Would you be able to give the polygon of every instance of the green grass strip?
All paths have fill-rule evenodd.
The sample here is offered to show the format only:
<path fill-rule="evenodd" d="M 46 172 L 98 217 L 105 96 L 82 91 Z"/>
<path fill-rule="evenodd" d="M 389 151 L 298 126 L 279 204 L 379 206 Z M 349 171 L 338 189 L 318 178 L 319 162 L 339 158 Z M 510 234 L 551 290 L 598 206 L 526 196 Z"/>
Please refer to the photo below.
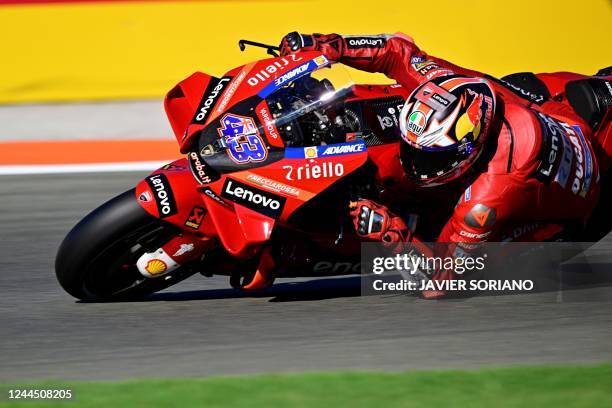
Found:
<path fill-rule="evenodd" d="M 333 372 L 200 378 L 131 380 L 116 382 L 76 382 L 56 381 L 0 385 L 0 407 L 178 407 L 283 407 L 351 407 L 472 407 L 612 407 L 612 364 L 575 366 L 535 366 L 470 370 L 439 370 L 396 373 L 368 372 Z M 47 389 L 58 388 L 71 389 L 74 395 L 70 401 L 22 401 L 8 400 L 9 388 L 24 388 Z"/>

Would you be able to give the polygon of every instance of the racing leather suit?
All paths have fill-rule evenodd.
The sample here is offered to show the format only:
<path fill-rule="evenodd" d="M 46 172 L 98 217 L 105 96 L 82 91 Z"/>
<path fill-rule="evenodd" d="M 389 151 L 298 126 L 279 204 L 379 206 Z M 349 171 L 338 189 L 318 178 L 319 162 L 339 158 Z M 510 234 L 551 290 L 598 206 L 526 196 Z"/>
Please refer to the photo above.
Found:
<path fill-rule="evenodd" d="M 463 182 L 450 187 L 457 190 L 459 201 L 437 237 L 437 242 L 464 242 L 497 241 L 507 239 L 529 241 L 540 241 L 559 231 L 561 226 L 573 221 L 582 224 L 587 220 L 598 200 L 600 171 L 606 170 L 612 151 L 612 137 L 609 126 L 602 126 L 595 138 L 590 128 L 566 101 L 547 100 L 537 103 L 531 99 L 517 95 L 516 91 L 500 81 L 476 71 L 465 69 L 425 53 L 406 35 L 400 33 L 392 35 L 360 36 L 341 36 L 334 34 L 317 37 L 317 48 L 330 59 L 364 71 L 383 73 L 409 90 L 437 76 L 459 74 L 488 78 L 496 93 L 498 105 L 493 133 L 489 136 L 488 159 L 475 175 L 464 177 Z M 568 82 L 582 77 L 567 73 L 549 74 L 555 81 Z M 449 191 L 445 186 L 443 194 L 448 197 Z M 405 176 L 397 174 L 396 178 L 405 180 Z M 535 225 L 548 224 L 544 229 Z M 602 162 L 606 168 L 599 169 Z"/>
<path fill-rule="evenodd" d="M 540 98 L 482 73 L 462 68 L 422 51 L 409 36 L 398 33 L 393 35 L 357 36 L 315 35 L 316 47 L 330 59 L 364 71 L 384 73 L 410 91 L 437 76 L 456 74 L 489 78 L 496 94 L 498 107 L 483 157 L 470 172 L 458 180 L 440 188 L 417 188 L 406 179 L 400 165 L 396 174 L 392 175 L 407 195 L 421 195 L 428 206 L 436 202 L 448 206 L 447 212 L 442 208 L 443 222 L 433 237 L 437 242 L 453 243 L 468 248 L 475 243 L 486 241 L 541 241 L 551 239 L 569 225 L 575 224 L 579 230 L 586 222 L 598 201 L 600 175 L 609 167 L 612 154 L 612 134 L 609 122 L 609 111 L 595 136 L 589 126 L 572 108 L 563 95 L 565 83 L 586 77 L 569 73 L 541 74 L 537 77 L 549 87 L 550 98 Z M 440 271 L 433 279 L 452 279 L 450 271 Z M 429 297 L 436 297 L 443 293 L 434 293 Z"/>

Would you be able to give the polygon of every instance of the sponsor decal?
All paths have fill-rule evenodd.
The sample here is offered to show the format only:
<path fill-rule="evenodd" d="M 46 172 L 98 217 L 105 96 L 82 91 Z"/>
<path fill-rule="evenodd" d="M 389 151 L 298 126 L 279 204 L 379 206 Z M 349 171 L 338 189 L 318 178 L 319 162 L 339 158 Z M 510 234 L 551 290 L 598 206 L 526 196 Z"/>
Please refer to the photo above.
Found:
<path fill-rule="evenodd" d="M 404 104 L 403 99 L 399 98 L 399 100 L 395 99 L 388 102 L 393 106 L 388 106 L 375 107 L 376 115 L 382 131 L 389 136 L 395 137 L 397 134 L 395 131 L 400 127 L 399 120 L 399 114 L 402 110 Z"/>
<path fill-rule="evenodd" d="M 150 188 L 153 192 L 157 206 L 158 211 L 160 218 L 165 218 L 177 214 L 177 205 L 171 188 L 167 178 L 164 174 L 156 174 L 146 178 L 146 181 Z"/>
<path fill-rule="evenodd" d="M 413 62 L 411 64 L 414 70 L 419 70 L 426 66 L 436 64 L 435 62 L 431 60 L 421 59 L 421 60 Z"/>
<path fill-rule="evenodd" d="M 203 156 L 210 156 L 214 154 L 215 152 L 215 147 L 211 144 L 209 144 L 205 146 L 200 150 L 200 155 Z"/>
<path fill-rule="evenodd" d="M 185 170 L 185 167 L 177 165 L 171 163 L 165 165 L 161 168 L 162 170 L 173 171 L 181 171 Z"/>
<path fill-rule="evenodd" d="M 224 112 L 231 99 L 242 82 L 246 76 L 249 66 L 247 66 L 236 76 L 227 88 L 223 94 L 221 101 L 218 103 L 218 107 L 215 111 L 218 115 Z"/>
<path fill-rule="evenodd" d="M 361 269 L 361 263 L 345 262 L 337 262 L 321 261 L 316 263 L 313 267 L 312 271 L 316 273 L 330 273 L 336 275 L 346 274 L 353 273 L 360 273 Z"/>
<path fill-rule="evenodd" d="M 231 160 L 238 164 L 266 161 L 268 150 L 264 143 L 252 118 L 242 116 L 233 114 L 225 114 L 220 122 L 222 127 L 217 129 L 219 134 L 224 140 L 227 146 L 227 152 Z"/>
<path fill-rule="evenodd" d="M 347 46 L 349 49 L 370 48 L 383 48 L 386 44 L 386 38 L 382 37 L 345 37 Z"/>
<path fill-rule="evenodd" d="M 541 162 L 536 170 L 535 177 L 545 183 L 555 182 L 563 188 L 570 186 L 572 193 L 582 197 L 586 196 L 590 188 L 595 170 L 595 166 L 590 149 L 579 125 L 571 126 L 564 122 L 556 120 L 549 116 L 538 112 L 537 115 L 542 126 L 542 147 L 540 155 Z"/>
<path fill-rule="evenodd" d="M 162 260 L 158 259 L 152 259 L 147 262 L 145 269 L 150 275 L 155 276 L 164 273 L 168 268 L 167 264 Z"/>
<path fill-rule="evenodd" d="M 457 246 L 458 246 L 469 251 L 474 251 L 474 250 L 482 247 L 482 243 L 473 243 L 461 242 L 457 242 Z"/>
<path fill-rule="evenodd" d="M 307 158 L 317 158 L 318 156 L 318 151 L 316 146 L 311 146 L 309 147 L 305 147 L 304 150 L 304 157 Z"/>
<path fill-rule="evenodd" d="M 260 120 L 264 125 L 264 129 L 268 137 L 273 140 L 281 140 L 271 114 L 270 113 L 265 102 L 261 106 L 258 111 Z"/>
<path fill-rule="evenodd" d="M 570 128 L 573 130 L 573 135 L 577 138 L 579 142 L 582 147 L 584 154 L 584 172 L 585 170 L 584 180 L 580 194 L 583 197 L 585 197 L 589 190 L 591 185 L 593 175 L 595 171 L 595 165 L 591 153 L 589 146 L 579 125 L 574 125 Z"/>
<path fill-rule="evenodd" d="M 432 60 L 427 60 L 421 57 L 417 60 L 413 61 L 411 61 L 411 65 L 414 70 L 418 71 L 421 75 L 425 75 L 429 70 L 436 68 L 440 68 L 438 64 Z"/>
<path fill-rule="evenodd" d="M 213 173 L 207 165 L 202 162 L 200 158 L 196 152 L 190 152 L 188 155 L 188 159 L 191 171 L 193 175 L 199 184 L 208 184 L 220 178 L 215 174 L 213 179 Z"/>
<path fill-rule="evenodd" d="M 322 65 L 328 64 L 325 57 L 322 56 L 306 62 L 276 77 L 273 82 L 270 83 L 261 90 L 257 95 L 264 98 L 274 92 L 281 87 L 293 80 L 299 78 L 316 70 Z"/>
<path fill-rule="evenodd" d="M 360 153 L 367 152 L 366 143 L 359 139 L 358 141 L 336 144 L 320 146 L 312 146 L 301 148 L 285 148 L 285 158 L 295 159 L 314 158 L 339 155 Z"/>
<path fill-rule="evenodd" d="M 464 202 L 468 202 L 471 200 L 472 192 L 472 187 L 471 185 L 465 190 L 464 195 Z"/>
<path fill-rule="evenodd" d="M 542 95 L 532 93 L 516 85 L 502 79 L 493 79 L 500 82 L 507 88 L 515 94 L 521 97 L 539 105 L 544 104 L 545 100 L 544 96 Z"/>
<path fill-rule="evenodd" d="M 460 232 L 460 236 L 461 236 L 474 239 L 481 239 L 485 238 L 492 233 L 491 232 L 491 231 L 486 232 L 481 234 L 469 232 L 470 231 L 461 230 Z"/>
<path fill-rule="evenodd" d="M 138 199 L 143 202 L 149 202 L 152 200 L 152 196 L 150 192 L 149 191 L 145 191 L 139 195 Z"/>
<path fill-rule="evenodd" d="M 416 99 L 437 111 L 444 112 L 457 98 L 445 89 L 433 83 L 429 83 L 424 87 L 415 95 Z"/>
<path fill-rule="evenodd" d="M 471 254 L 459 246 L 456 246 L 453 253 L 453 257 L 458 258 L 470 258 Z M 455 271 L 456 274 L 461 275 L 466 271 Z"/>
<path fill-rule="evenodd" d="M 539 222 L 537 222 L 524 224 L 515 228 L 507 235 L 501 239 L 501 242 L 517 241 L 518 240 L 525 235 L 533 232 L 537 230 L 541 225 Z"/>
<path fill-rule="evenodd" d="M 464 220 L 466 223 L 468 225 L 475 228 L 483 228 L 490 227 L 495 222 L 496 218 L 496 213 L 495 209 L 494 209 L 482 204 L 477 204 L 472 207 L 469 213 L 465 216 Z"/>
<path fill-rule="evenodd" d="M 382 131 L 383 130 L 394 127 L 394 120 L 390 117 L 377 115 L 377 117 L 381 126 Z"/>
<path fill-rule="evenodd" d="M 320 154 L 320 156 L 331 156 L 348 154 L 359 153 L 366 151 L 366 146 L 364 142 L 360 141 L 359 142 L 338 144 L 334 145 L 324 146 L 324 148 Z"/>
<path fill-rule="evenodd" d="M 435 62 L 431 60 L 423 60 L 425 61 L 411 63 L 411 67 L 427 80 L 429 80 L 434 77 L 446 75 L 451 75 L 455 73 L 448 69 L 442 67 Z"/>
<path fill-rule="evenodd" d="M 329 61 L 328 60 L 325 56 L 321 55 L 322 56 L 317 57 L 313 60 L 316 65 L 320 67 L 321 66 L 327 65 Z"/>
<path fill-rule="evenodd" d="M 332 178 L 344 176 L 344 166 L 342 163 L 324 162 L 323 163 L 307 164 L 295 167 L 290 165 L 283 166 L 282 168 L 287 171 L 285 177 L 286 179 L 291 181 L 307 179 Z"/>
<path fill-rule="evenodd" d="M 272 218 L 277 218 L 282 212 L 286 198 L 269 193 L 252 186 L 247 185 L 230 178 L 226 178 L 222 191 L 222 197 L 255 211 Z"/>
<path fill-rule="evenodd" d="M 414 65 L 423 63 L 426 60 L 425 56 L 420 55 L 416 55 L 411 57 L 410 63 Z"/>
<path fill-rule="evenodd" d="M 195 246 L 193 243 L 184 243 L 182 244 L 181 244 L 179 249 L 173 254 L 173 257 L 177 257 L 185 254 L 190 252 L 194 250 Z"/>
<path fill-rule="evenodd" d="M 191 211 L 187 219 L 184 224 L 184 225 L 193 229 L 199 229 L 204 219 L 206 212 L 204 208 L 196 206 Z"/>
<path fill-rule="evenodd" d="M 568 181 L 571 174 L 572 164 L 574 159 L 574 155 L 573 150 L 570 143 L 566 138 L 562 137 L 561 140 L 563 144 L 562 149 L 561 159 L 557 169 L 553 180 L 563 188 L 567 188 Z M 545 177 L 546 177 L 545 173 L 540 173 Z"/>
<path fill-rule="evenodd" d="M 446 107 L 448 107 L 449 106 L 451 102 L 443 97 L 437 93 L 433 93 L 431 97 L 434 101 L 435 100 Z"/>
<path fill-rule="evenodd" d="M 263 83 L 280 72 L 284 71 L 291 62 L 297 62 L 303 60 L 303 58 L 295 54 L 290 54 L 285 57 L 276 59 L 273 63 L 262 69 L 251 74 L 251 75 L 247 80 L 248 84 L 253 87 Z"/>
<path fill-rule="evenodd" d="M 230 77 L 224 77 L 220 79 L 212 78 L 206 89 L 192 120 L 192 124 L 200 124 L 204 125 L 209 117 L 219 96 L 231 79 Z"/>
<path fill-rule="evenodd" d="M 438 70 L 440 69 L 439 65 L 435 64 L 429 64 L 431 65 L 427 65 L 417 71 L 423 76 L 426 76 L 429 72 L 435 70 L 433 69 Z"/>
<path fill-rule="evenodd" d="M 281 86 L 288 81 L 296 77 L 302 76 L 305 73 L 307 73 L 311 65 L 309 61 L 306 63 L 301 65 L 291 70 L 274 80 L 274 84 L 277 88 Z"/>
<path fill-rule="evenodd" d="M 542 125 L 542 133 L 543 139 L 541 157 L 541 161 L 536 171 L 536 177 L 544 181 L 549 182 L 553 177 L 553 173 L 557 166 L 561 157 L 562 157 L 561 150 L 563 147 L 562 137 L 563 139 L 563 131 L 559 125 L 551 118 L 538 112 L 538 116 Z"/>
<path fill-rule="evenodd" d="M 414 111 L 409 115 L 407 127 L 409 131 L 417 135 L 417 136 L 421 136 L 425 128 L 426 122 L 426 116 L 423 112 L 419 111 Z"/>
<path fill-rule="evenodd" d="M 248 181 L 258 185 L 272 191 L 293 196 L 298 197 L 300 194 L 300 190 L 296 188 L 279 182 L 253 173 L 250 173 L 244 178 Z"/>
<path fill-rule="evenodd" d="M 439 69 L 432 71 L 425 75 L 426 80 L 430 80 L 435 77 L 437 77 L 449 75 L 453 75 L 456 74 L 452 71 L 447 69 Z"/>
<path fill-rule="evenodd" d="M 207 196 L 216 202 L 224 206 L 229 207 L 230 205 L 218 196 L 212 189 L 208 188 L 202 188 L 201 191 Z"/>

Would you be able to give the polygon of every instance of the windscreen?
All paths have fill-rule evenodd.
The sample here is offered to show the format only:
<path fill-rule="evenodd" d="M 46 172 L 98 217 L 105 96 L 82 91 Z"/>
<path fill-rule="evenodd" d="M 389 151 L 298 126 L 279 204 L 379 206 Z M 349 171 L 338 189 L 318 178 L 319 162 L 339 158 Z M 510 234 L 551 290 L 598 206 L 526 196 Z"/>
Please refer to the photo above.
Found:
<path fill-rule="evenodd" d="M 347 133 L 357 132 L 358 122 L 350 117 L 345 108 L 345 100 L 351 94 L 353 83 L 346 69 L 337 63 L 322 68 L 297 78 L 273 92 L 265 98 L 271 117 L 262 125 L 268 127 L 272 125 L 277 129 L 286 147 L 312 146 L 345 142 Z"/>

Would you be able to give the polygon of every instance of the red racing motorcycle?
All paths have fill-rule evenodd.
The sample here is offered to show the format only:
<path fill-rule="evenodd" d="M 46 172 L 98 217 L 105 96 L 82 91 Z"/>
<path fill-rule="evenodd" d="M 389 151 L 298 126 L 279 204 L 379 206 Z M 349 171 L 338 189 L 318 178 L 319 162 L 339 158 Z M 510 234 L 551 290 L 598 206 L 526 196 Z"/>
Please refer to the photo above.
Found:
<path fill-rule="evenodd" d="M 359 197 L 377 199 L 396 174 L 402 174 L 398 157 L 400 135 L 399 116 L 409 92 L 399 85 L 354 85 L 342 65 L 333 64 L 318 51 L 278 57 L 274 47 L 241 40 L 241 50 L 247 44 L 265 47 L 273 57 L 235 68 L 219 78 L 197 72 L 182 81 L 167 94 L 164 105 L 183 157 L 155 171 L 132 189 L 116 197 L 90 213 L 70 231 L 60 246 L 56 260 L 56 275 L 63 288 L 76 298 L 88 300 L 128 299 L 156 292 L 199 272 L 205 276 L 227 275 L 233 287 L 249 291 L 269 286 L 275 277 L 321 276 L 360 273 L 360 241 L 349 218 L 349 205 Z M 610 231 L 612 220 L 607 209 L 612 202 L 608 175 L 603 183 L 602 198 L 585 234 L 572 240 L 597 241 Z M 586 110 L 580 114 L 584 117 L 593 110 L 589 98 L 580 97 Z M 419 223 L 436 230 L 435 221 Z M 421 217 L 431 210 L 423 203 Z M 511 90 L 523 90 L 506 81 Z"/>
<path fill-rule="evenodd" d="M 396 155 L 399 147 L 399 113 L 408 93 L 399 85 L 353 85 L 343 67 L 332 64 L 319 51 L 260 60 L 231 70 L 220 78 L 197 72 L 182 81 L 167 94 L 164 105 L 184 157 L 155 170 L 134 188 L 118 196 L 91 212 L 70 231 L 60 246 L 56 260 L 56 275 L 62 287 L 74 297 L 86 300 L 107 300 L 140 296 L 164 289 L 198 272 L 206 276 L 227 275 L 235 288 L 257 289 L 268 285 L 273 278 L 264 272 L 274 269 L 275 276 L 292 277 L 359 273 L 359 240 L 352 230 L 348 216 L 349 202 L 373 189 L 373 174 L 392 174 L 399 164 L 389 158 Z"/>

